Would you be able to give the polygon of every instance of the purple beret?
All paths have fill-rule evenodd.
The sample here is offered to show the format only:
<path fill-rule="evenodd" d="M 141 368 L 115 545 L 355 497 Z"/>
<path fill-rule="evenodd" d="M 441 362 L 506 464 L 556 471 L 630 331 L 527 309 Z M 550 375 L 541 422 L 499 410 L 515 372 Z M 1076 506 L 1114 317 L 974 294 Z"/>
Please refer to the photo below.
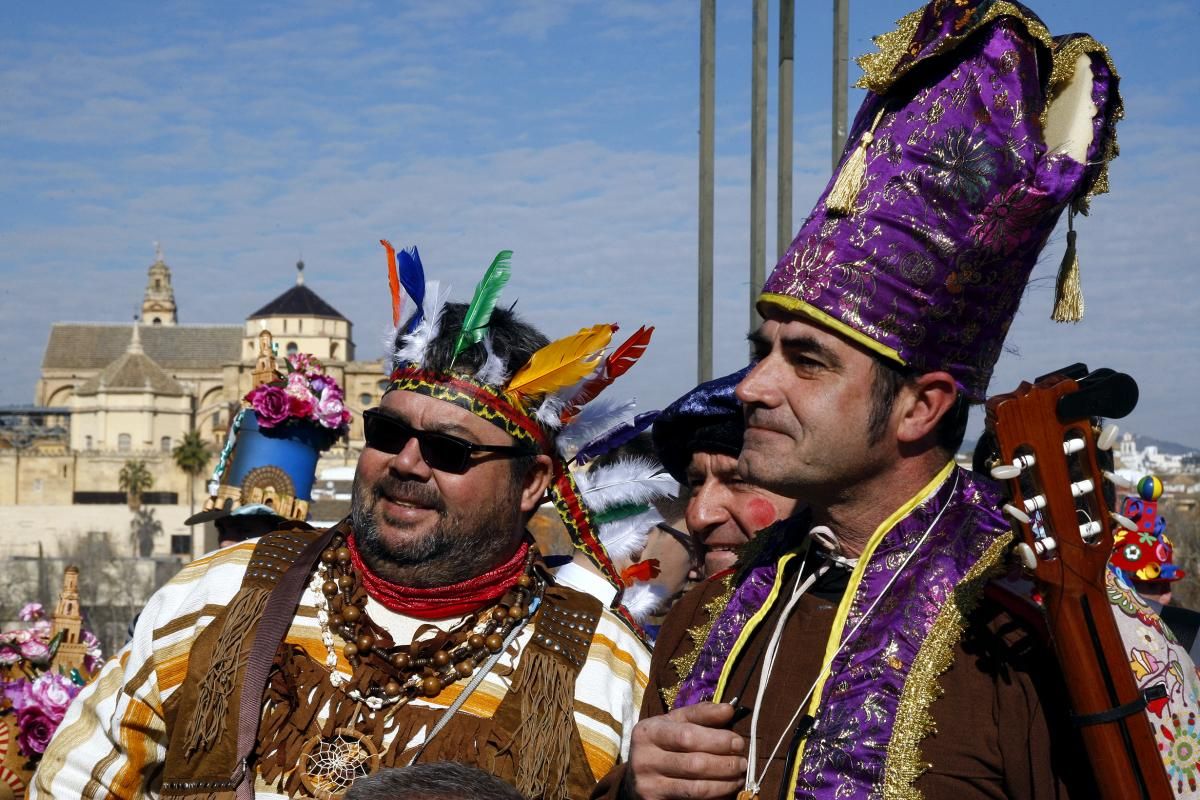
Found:
<path fill-rule="evenodd" d="M 838 171 L 764 286 L 759 302 L 764 313 L 772 307 L 813 320 L 881 355 L 919 371 L 947 370 L 971 400 L 981 400 L 1030 273 L 1060 216 L 1068 206 L 1085 212 L 1088 197 L 1107 190 L 1107 162 L 1116 155 L 1115 124 L 1122 114 L 1117 75 L 1103 46 L 1083 34 L 1053 38 L 1035 14 L 1017 3 L 992 0 L 936 1 L 900 21 L 898 31 L 876 38 L 879 51 L 859 60 L 865 74 L 859 85 L 869 90 L 854 122 Z"/>

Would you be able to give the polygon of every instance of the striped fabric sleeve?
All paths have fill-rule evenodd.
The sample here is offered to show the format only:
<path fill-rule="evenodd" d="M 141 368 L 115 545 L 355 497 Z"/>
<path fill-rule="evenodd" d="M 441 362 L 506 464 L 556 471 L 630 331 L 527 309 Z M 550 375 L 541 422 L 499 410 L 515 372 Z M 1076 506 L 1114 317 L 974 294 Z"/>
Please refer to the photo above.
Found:
<path fill-rule="evenodd" d="M 30 789 L 30 800 L 54 798 L 141 798 L 157 795 L 168 739 L 163 713 L 164 702 L 182 681 L 187 669 L 187 655 L 193 640 L 237 590 L 252 548 L 239 546 L 189 564 L 171 581 L 153 595 L 139 617 L 132 640 L 104 665 L 99 675 L 73 701 L 41 761 Z"/>

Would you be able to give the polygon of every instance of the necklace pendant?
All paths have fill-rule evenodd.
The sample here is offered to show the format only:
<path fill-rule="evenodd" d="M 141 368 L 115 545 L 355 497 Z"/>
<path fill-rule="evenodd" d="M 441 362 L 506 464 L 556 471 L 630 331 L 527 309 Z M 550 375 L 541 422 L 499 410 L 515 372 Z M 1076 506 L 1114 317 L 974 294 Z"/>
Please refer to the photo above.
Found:
<path fill-rule="evenodd" d="M 737 800 L 760 800 L 757 792 L 751 789 L 742 789 L 737 796 Z"/>

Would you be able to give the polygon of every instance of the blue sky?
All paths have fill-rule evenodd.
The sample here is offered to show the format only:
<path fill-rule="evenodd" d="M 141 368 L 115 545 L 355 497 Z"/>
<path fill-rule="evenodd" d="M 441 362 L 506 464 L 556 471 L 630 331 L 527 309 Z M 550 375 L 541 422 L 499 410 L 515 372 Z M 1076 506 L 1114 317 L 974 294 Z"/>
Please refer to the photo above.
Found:
<path fill-rule="evenodd" d="M 659 326 L 650 354 L 623 382 L 644 408 L 659 407 L 694 384 L 698 5 L 694 2 L 351 2 L 6 3 L 0 6 L 0 279 L 1 404 L 30 403 L 51 322 L 129 320 L 139 305 L 155 240 L 165 249 L 183 322 L 235 323 L 292 284 L 297 257 L 305 258 L 307 283 L 354 322 L 359 358 L 376 358 L 388 315 L 381 237 L 419 245 L 428 271 L 451 282 L 463 300 L 498 249 L 514 249 L 514 277 L 505 295 L 555 337 L 600 320 Z M 1030 286 L 992 384 L 993 392 L 1075 360 L 1130 371 L 1142 384 L 1142 401 L 1127 428 L 1200 447 L 1196 265 L 1200 167 L 1200 77 L 1195 46 L 1200 30 L 1196 4 L 1170 1 L 1142 9 L 1114 0 L 1054 0 L 1036 8 L 1055 34 L 1083 29 L 1109 45 L 1122 77 L 1128 117 L 1120 129 L 1122 154 L 1112 167 L 1113 190 L 1077 228 L 1088 316 L 1076 327 L 1048 322 L 1064 230 L 1055 233 Z M 718 374 L 744 364 L 748 297 L 750 3 L 719 3 L 717 53 L 716 333 Z M 794 217 L 803 219 L 829 176 L 829 1 L 797 8 Z M 852 0 L 851 55 L 859 55 L 913 5 Z M 768 263 L 774 263 L 775 6 L 771 7 Z"/>

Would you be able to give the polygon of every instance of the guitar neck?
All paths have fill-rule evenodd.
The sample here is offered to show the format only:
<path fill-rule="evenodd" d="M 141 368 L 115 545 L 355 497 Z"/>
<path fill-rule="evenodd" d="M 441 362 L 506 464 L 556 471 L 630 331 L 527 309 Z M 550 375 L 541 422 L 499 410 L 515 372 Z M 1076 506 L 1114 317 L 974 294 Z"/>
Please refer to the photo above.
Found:
<path fill-rule="evenodd" d="M 1104 587 L 1089 584 L 1085 590 L 1066 593 L 1054 587 L 1046 587 L 1045 603 L 1052 639 L 1072 708 L 1077 717 L 1101 713 L 1138 701 L 1140 694 L 1124 654 L 1125 649 L 1114 621 Z M 1162 765 L 1154 734 L 1144 713 L 1139 710 L 1113 721 L 1079 726 L 1079 731 L 1096 774 L 1101 796 L 1107 800 L 1168 800 L 1174 796 Z"/>

